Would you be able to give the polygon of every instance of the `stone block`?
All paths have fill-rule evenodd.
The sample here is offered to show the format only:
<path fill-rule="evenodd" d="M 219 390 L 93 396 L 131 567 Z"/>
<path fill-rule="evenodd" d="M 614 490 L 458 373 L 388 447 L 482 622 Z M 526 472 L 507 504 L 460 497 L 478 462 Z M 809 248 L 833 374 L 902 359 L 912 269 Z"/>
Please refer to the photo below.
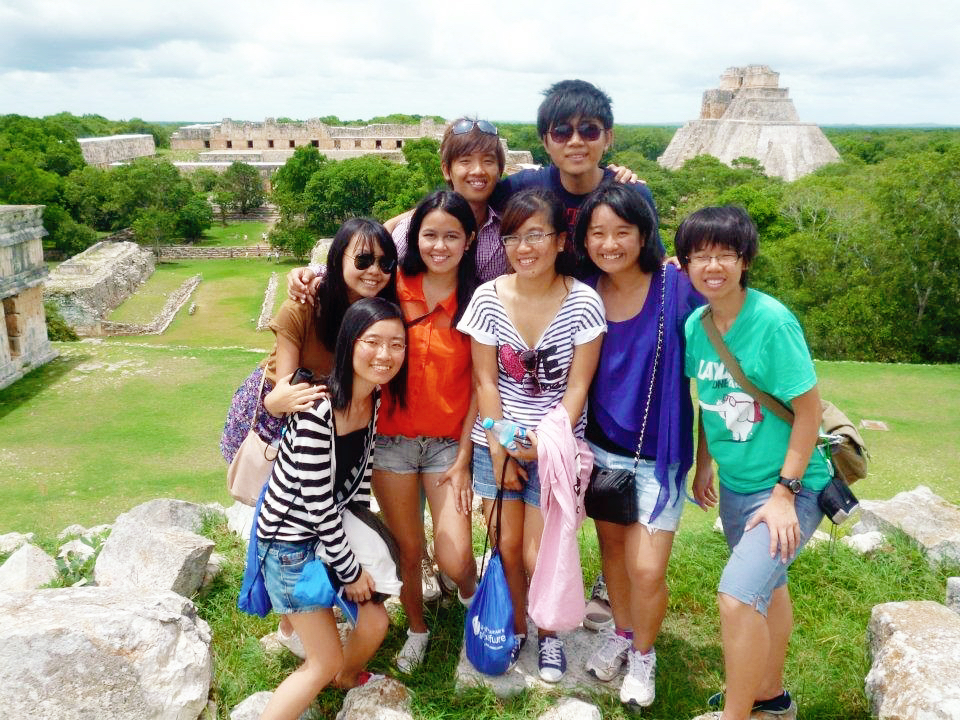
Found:
<path fill-rule="evenodd" d="M 920 485 L 913 490 L 899 493 L 887 501 L 861 500 L 860 505 L 860 520 L 855 528 L 858 533 L 873 531 L 888 533 L 895 529 L 902 531 L 918 544 L 925 552 L 932 565 L 944 560 L 960 563 L 960 509 L 936 495 L 928 487 Z"/>
<path fill-rule="evenodd" d="M 201 530 L 204 520 L 207 515 L 216 511 L 207 506 L 180 500 L 163 498 L 152 500 L 137 506 L 117 518 L 117 523 L 126 522 L 132 522 L 152 527 L 165 528 L 177 528 L 196 533 Z"/>
<path fill-rule="evenodd" d="M 4 554 L 11 553 L 23 545 L 32 541 L 34 537 L 34 533 L 28 533 L 24 534 L 16 532 L 0 535 L 0 554 Z"/>
<path fill-rule="evenodd" d="M 879 549 L 884 546 L 885 542 L 883 534 L 878 531 L 870 531 L 844 537 L 841 541 L 855 552 L 862 554 L 869 554 Z"/>
<path fill-rule="evenodd" d="M 31 544 L 23 544 L 0 567 L 0 590 L 9 591 L 21 591 L 37 589 L 49 583 L 58 576 L 57 562 L 41 549 Z"/>
<path fill-rule="evenodd" d="M 552 707 L 538 717 L 538 720 L 602 720 L 602 716 L 599 708 L 591 704 L 575 698 L 568 697 L 560 700 Z"/>
<path fill-rule="evenodd" d="M 906 718 L 922 718 L 926 720 L 960 720 L 960 629 L 960 616 L 938 603 L 927 601 L 883 603 L 873 608 L 867 630 L 867 636 L 872 665 L 865 681 L 865 691 L 872 714 L 880 720 L 900 720 Z"/>
<path fill-rule="evenodd" d="M 354 688 L 347 692 L 342 707 L 335 720 L 412 720 L 411 709 L 411 696 L 406 687 L 394 678 L 378 677 L 370 680 L 364 685 Z"/>
<path fill-rule="evenodd" d="M 947 579 L 946 590 L 946 606 L 960 615 L 960 577 L 951 577 Z"/>
<path fill-rule="evenodd" d="M 0 685 L 0 705 L 6 718 L 95 718 L 102 720 L 195 720 L 206 706 L 213 671 L 209 627 L 196 613 L 194 604 L 173 592 L 128 591 L 114 588 L 90 588 L 45 589 L 33 592 L 0 593 Z"/>

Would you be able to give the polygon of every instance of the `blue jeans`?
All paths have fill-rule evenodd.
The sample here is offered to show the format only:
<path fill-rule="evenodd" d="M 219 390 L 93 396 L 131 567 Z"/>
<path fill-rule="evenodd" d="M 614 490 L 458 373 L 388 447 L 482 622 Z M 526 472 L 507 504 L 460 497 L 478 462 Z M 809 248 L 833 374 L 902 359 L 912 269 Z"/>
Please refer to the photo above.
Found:
<path fill-rule="evenodd" d="M 286 542 L 275 540 L 271 542 L 258 539 L 257 555 L 263 566 L 265 586 L 274 611 L 280 614 L 311 612 L 330 607 L 319 605 L 304 606 L 297 602 L 293 596 L 293 591 L 306 565 L 314 559 L 316 541 Z"/>
<path fill-rule="evenodd" d="M 494 468 L 491 455 L 488 447 L 474 442 L 474 448 L 472 464 L 473 490 L 476 494 L 485 499 L 494 499 L 497 494 L 497 480 L 503 471 L 502 465 Z M 540 486 L 536 462 L 525 463 L 519 462 L 520 466 L 526 470 L 528 478 L 521 491 L 505 489 L 503 495 L 505 500 L 521 500 L 527 504 L 536 507 L 540 507 Z"/>

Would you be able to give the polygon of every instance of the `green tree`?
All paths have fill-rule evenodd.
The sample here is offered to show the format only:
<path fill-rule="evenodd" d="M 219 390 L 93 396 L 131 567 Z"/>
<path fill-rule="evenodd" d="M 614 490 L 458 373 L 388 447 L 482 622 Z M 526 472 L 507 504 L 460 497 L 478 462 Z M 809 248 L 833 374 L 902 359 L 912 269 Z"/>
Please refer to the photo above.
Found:
<path fill-rule="evenodd" d="M 218 189 L 228 191 L 232 196 L 232 208 L 244 215 L 253 209 L 260 207 L 267 200 L 262 181 L 258 170 L 250 165 L 238 161 L 233 163 L 219 178 L 217 184 Z"/>
<path fill-rule="evenodd" d="M 425 137 L 409 141 L 403 146 L 402 151 L 413 176 L 411 179 L 419 179 L 424 194 L 445 186 L 445 182 L 441 168 L 440 157 L 440 143 L 433 138 Z"/>
<path fill-rule="evenodd" d="M 308 257 L 317 240 L 315 233 L 307 226 L 302 219 L 281 219 L 271 230 L 269 236 L 269 242 L 272 247 L 289 252 L 298 260 L 302 261 Z"/>
<path fill-rule="evenodd" d="M 187 240 L 194 241 L 202 237 L 204 231 L 212 226 L 213 214 L 211 206 L 203 195 L 195 194 L 178 210 L 176 217 L 176 234 Z"/>
<path fill-rule="evenodd" d="M 176 216 L 171 212 L 158 208 L 153 207 L 144 210 L 134 222 L 132 227 L 136 240 L 143 244 L 152 244 L 157 258 L 160 253 L 159 248 L 160 244 L 167 243 L 174 235 L 176 228 Z"/>
<path fill-rule="evenodd" d="M 304 193 L 304 211 L 306 223 L 313 231 L 325 235 L 333 234 L 342 222 L 351 217 L 370 215 L 383 219 L 395 213 L 396 196 L 409 178 L 409 170 L 381 157 L 369 155 L 323 165 L 310 179 Z"/>
<path fill-rule="evenodd" d="M 312 146 L 302 146 L 297 148 L 291 157 L 274 174 L 271 180 L 273 201 L 278 207 L 282 214 L 289 215 L 303 213 L 303 194 L 310 179 L 318 170 L 328 162 L 326 157 L 320 154 L 318 149 Z"/>

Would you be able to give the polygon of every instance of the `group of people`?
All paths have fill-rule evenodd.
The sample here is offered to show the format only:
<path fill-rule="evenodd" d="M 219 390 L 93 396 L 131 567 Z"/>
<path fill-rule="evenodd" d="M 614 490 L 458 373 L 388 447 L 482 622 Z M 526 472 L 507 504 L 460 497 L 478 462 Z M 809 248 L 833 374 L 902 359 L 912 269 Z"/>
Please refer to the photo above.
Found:
<path fill-rule="evenodd" d="M 228 462 L 251 425 L 280 448 L 257 521 L 258 546 L 271 602 L 281 616 L 280 637 L 306 661 L 277 688 L 263 718 L 297 718 L 324 686 L 352 687 L 368 679 L 364 667 L 384 638 L 389 622 L 372 578 L 356 559 L 343 531 L 341 514 L 350 502 L 369 503 L 371 487 L 397 545 L 408 636 L 395 661 L 401 671 L 414 672 L 430 648 L 421 587 L 424 497 L 431 511 L 436 562 L 468 606 L 478 584 L 471 537 L 472 496 L 480 496 L 490 532 L 497 536 L 515 617 L 515 661 L 527 639 L 527 587 L 537 562 L 544 527 L 540 482 L 554 482 L 554 434 L 585 441 L 596 470 L 629 471 L 634 518 L 595 521 L 613 618 L 587 662 L 587 672 L 607 683 L 622 675 L 621 701 L 644 707 L 655 701 L 656 638 L 667 608 L 666 568 L 684 505 L 686 476 L 694 468 L 693 497 L 704 510 L 718 503 L 731 555 L 718 590 L 726 675 L 726 691 L 714 699 L 726 720 L 744 720 L 754 708 L 783 713 L 794 705 L 783 685 L 783 668 L 793 619 L 785 571 L 822 518 L 816 500 L 830 473 L 825 458 L 815 451 L 820 413 L 814 370 L 801 328 L 786 307 L 747 286 L 748 269 L 757 252 L 756 227 L 739 207 L 705 208 L 686 219 L 676 233 L 676 260 L 666 260 L 652 196 L 643 183 L 619 182 L 600 161 L 614 139 L 610 97 L 591 84 L 574 79 L 552 85 L 539 108 L 537 126 L 552 165 L 503 178 L 504 154 L 495 125 L 464 117 L 448 125 L 441 144 L 441 168 L 450 188 L 430 194 L 412 213 L 383 225 L 361 218 L 346 222 L 331 243 L 325 267 L 292 271 L 288 298 L 270 325 L 278 339 L 271 355 L 236 392 L 221 446 Z M 328 564 L 331 580 L 359 608 L 354 631 L 341 649 L 330 607 L 299 607 L 290 592 L 305 564 L 317 554 Z M 704 332 L 700 317 L 706 307 L 750 380 L 794 409 L 793 426 L 765 413 L 738 386 Z M 537 627 L 539 675 L 556 683 L 568 669 L 562 640 L 552 627 Z M 526 444 L 504 443 L 480 420 L 502 419 L 528 429 Z M 689 377 L 695 379 L 700 407 L 696 452 Z M 290 384 L 297 367 L 310 369 L 320 382 Z M 498 524 L 491 515 L 498 490 L 503 499 Z"/>

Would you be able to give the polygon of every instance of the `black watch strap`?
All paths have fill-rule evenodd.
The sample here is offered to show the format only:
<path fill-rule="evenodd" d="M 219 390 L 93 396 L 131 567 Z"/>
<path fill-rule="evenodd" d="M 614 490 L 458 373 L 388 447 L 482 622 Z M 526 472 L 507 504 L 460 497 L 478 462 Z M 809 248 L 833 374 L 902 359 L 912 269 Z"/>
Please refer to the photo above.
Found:
<path fill-rule="evenodd" d="M 785 486 L 795 495 L 799 493 L 803 486 L 802 479 L 796 478 L 790 478 L 780 475 L 778 483 Z"/>

